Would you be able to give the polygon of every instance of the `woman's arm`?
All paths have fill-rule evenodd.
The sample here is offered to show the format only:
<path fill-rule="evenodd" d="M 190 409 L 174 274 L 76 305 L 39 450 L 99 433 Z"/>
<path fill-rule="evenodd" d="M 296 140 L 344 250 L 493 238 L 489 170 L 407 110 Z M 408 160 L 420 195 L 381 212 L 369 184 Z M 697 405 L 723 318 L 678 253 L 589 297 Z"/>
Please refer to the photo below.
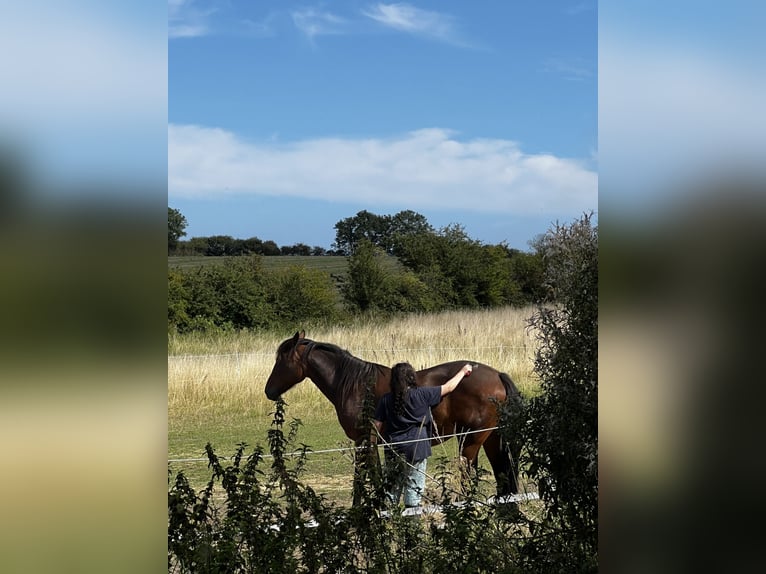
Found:
<path fill-rule="evenodd" d="M 465 364 L 458 373 L 441 386 L 441 395 L 442 397 L 450 393 L 455 389 L 465 376 L 468 376 L 472 371 L 472 364 Z"/>

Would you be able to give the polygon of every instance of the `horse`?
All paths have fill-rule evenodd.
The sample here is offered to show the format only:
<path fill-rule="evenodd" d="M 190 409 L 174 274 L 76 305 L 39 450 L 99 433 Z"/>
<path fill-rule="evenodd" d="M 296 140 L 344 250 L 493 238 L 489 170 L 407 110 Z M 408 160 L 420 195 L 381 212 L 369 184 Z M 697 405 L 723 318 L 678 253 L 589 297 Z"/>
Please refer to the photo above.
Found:
<path fill-rule="evenodd" d="M 461 437 L 461 455 L 475 471 L 478 467 L 478 455 L 482 446 L 491 466 L 496 481 L 498 497 L 518 493 L 518 470 L 519 444 L 506 444 L 496 428 L 498 424 L 498 404 L 507 400 L 520 401 L 520 393 L 509 376 L 487 365 L 470 361 L 452 361 L 417 371 L 417 386 L 440 386 L 450 379 L 468 362 L 474 365 L 471 375 L 465 379 L 432 410 L 436 433 L 432 438 L 432 444 L 438 444 L 450 438 L 446 435 L 476 431 Z M 375 403 L 390 390 L 391 367 L 363 360 L 336 345 L 305 338 L 305 331 L 299 331 L 279 345 L 276 354 L 276 361 L 265 386 L 265 395 L 274 402 L 284 393 L 308 377 L 334 406 L 339 422 L 347 437 L 360 446 L 370 436 L 370 425 L 363 418 L 365 399 L 372 391 Z"/>

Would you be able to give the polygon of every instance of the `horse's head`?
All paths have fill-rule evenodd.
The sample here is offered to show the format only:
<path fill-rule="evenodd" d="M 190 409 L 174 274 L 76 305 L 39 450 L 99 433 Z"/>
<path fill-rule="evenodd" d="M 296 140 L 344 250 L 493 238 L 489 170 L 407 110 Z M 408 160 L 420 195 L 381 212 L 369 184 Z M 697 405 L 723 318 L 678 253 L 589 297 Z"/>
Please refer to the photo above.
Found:
<path fill-rule="evenodd" d="M 265 387 L 265 393 L 269 400 L 276 400 L 285 392 L 305 379 L 303 364 L 300 353 L 301 344 L 307 342 L 304 331 L 299 331 L 291 338 L 284 341 L 279 345 L 276 355 L 276 361 Z"/>

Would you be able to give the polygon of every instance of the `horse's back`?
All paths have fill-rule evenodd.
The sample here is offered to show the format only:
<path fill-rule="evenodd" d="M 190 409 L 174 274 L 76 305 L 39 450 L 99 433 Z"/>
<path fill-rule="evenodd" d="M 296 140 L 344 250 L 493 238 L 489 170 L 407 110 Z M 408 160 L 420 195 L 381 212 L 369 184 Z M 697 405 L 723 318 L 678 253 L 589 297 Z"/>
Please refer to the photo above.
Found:
<path fill-rule="evenodd" d="M 470 361 L 452 361 L 418 371 L 418 386 L 441 386 L 458 373 L 463 366 L 468 363 L 473 365 L 473 370 L 469 376 L 464 378 L 453 393 L 457 396 L 470 394 L 479 396 L 485 399 L 491 397 L 501 401 L 506 399 L 506 386 L 503 382 L 499 371 L 487 365 Z"/>

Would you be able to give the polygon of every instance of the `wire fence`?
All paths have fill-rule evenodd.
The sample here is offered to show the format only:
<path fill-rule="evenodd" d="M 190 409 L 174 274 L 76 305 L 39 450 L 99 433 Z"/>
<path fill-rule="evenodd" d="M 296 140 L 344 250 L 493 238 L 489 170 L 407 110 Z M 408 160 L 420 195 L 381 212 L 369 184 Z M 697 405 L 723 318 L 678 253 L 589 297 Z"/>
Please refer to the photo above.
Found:
<path fill-rule="evenodd" d="M 492 496 L 483 500 L 472 496 L 468 496 L 461 500 L 446 504 L 428 504 L 404 509 L 401 514 L 406 515 L 434 514 L 444 512 L 446 506 L 459 507 L 466 505 L 472 505 L 489 506 L 501 504 L 509 504 L 539 499 L 539 493 L 523 490 L 519 493 L 502 496 Z M 495 426 L 486 428 L 478 429 L 445 435 L 393 442 L 387 442 L 378 432 L 378 438 L 383 447 L 394 447 L 399 445 L 436 440 L 443 442 L 451 438 L 458 438 L 473 434 L 497 430 L 502 427 Z M 347 452 L 358 452 L 368 447 L 351 446 L 330 449 L 312 450 L 307 448 L 283 454 L 288 459 L 288 457 Z M 209 458 L 184 458 L 182 459 L 169 459 L 168 462 L 184 463 L 189 462 L 207 462 Z M 429 481 L 439 483 L 438 479 L 415 467 L 405 461 L 405 463 L 423 474 Z M 382 511 L 381 517 L 390 516 L 390 511 Z M 269 454 L 263 454 L 262 459 L 274 458 Z M 454 494 L 465 496 L 464 494 L 453 490 Z M 306 527 L 312 527 L 316 524 L 306 523 Z M 227 457 L 218 457 L 225 461 Z"/>
<path fill-rule="evenodd" d="M 355 349 L 354 354 L 361 354 L 369 353 L 374 355 L 382 353 L 426 352 L 467 351 L 498 350 L 501 352 L 508 350 L 517 350 L 530 351 L 530 345 L 498 345 L 492 346 L 434 347 L 404 348 Z M 209 354 L 190 354 L 168 355 L 168 361 L 174 361 L 224 358 L 227 357 L 241 358 L 252 357 L 274 357 L 274 351 L 262 352 L 244 352 Z"/>
<path fill-rule="evenodd" d="M 388 442 L 384 443 L 385 446 L 393 446 L 427 441 L 438 440 L 442 442 L 450 438 L 467 436 L 471 434 L 487 432 L 499 429 L 501 427 L 495 426 L 486 428 L 460 432 L 447 435 L 437 435 L 437 436 L 390 443 Z M 294 451 L 284 454 L 285 457 L 343 452 L 355 452 L 364 447 L 351 446 L 349 447 L 340 447 L 331 449 L 313 450 L 309 449 Z M 168 459 L 168 463 L 201 462 L 206 462 L 210 459 L 204 457 L 198 458 L 186 458 Z M 273 457 L 267 454 L 262 456 L 264 459 Z M 217 458 L 225 460 L 226 456 Z"/>

